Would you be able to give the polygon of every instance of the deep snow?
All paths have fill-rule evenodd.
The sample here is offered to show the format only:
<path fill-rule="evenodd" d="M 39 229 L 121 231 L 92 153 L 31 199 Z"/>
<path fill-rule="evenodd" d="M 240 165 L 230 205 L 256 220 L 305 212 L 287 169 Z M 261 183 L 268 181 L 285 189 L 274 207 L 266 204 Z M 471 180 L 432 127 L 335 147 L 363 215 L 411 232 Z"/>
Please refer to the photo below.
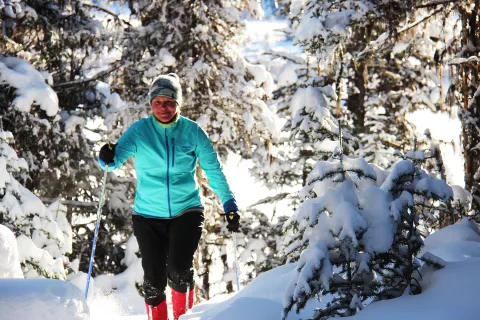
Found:
<path fill-rule="evenodd" d="M 374 320 L 387 319 L 454 319 L 471 320 L 478 319 L 477 299 L 480 292 L 480 238 L 478 226 L 464 220 L 434 233 L 425 241 L 426 245 L 423 252 L 430 251 L 446 262 L 446 267 L 431 274 L 425 274 L 422 280 L 423 293 L 415 296 L 405 295 L 396 299 L 374 303 L 369 306 L 352 318 Z M 0 279 L 0 320 L 29 319 L 35 320 L 52 319 L 87 319 L 88 307 L 84 300 L 82 291 L 69 282 L 57 280 L 41 279 Z M 211 300 L 197 305 L 187 314 L 181 317 L 181 320 L 245 320 L 260 320 L 279 319 L 282 308 L 282 299 L 286 285 L 292 276 L 294 265 L 290 264 L 272 270 L 261 275 L 238 293 L 224 296 L 218 296 Z M 89 305 L 92 312 L 90 319 L 135 320 L 145 319 L 143 312 L 143 300 L 139 297 L 120 289 L 109 296 L 89 298 Z M 294 320 L 307 317 L 316 306 L 322 306 L 327 301 L 320 301 L 316 303 L 310 303 L 300 315 L 292 314 L 287 319 Z M 8 252 L 13 252 L 12 243 L 2 242 L 2 248 L 9 248 Z M 128 274 L 123 277 L 134 277 L 134 274 Z M 1 228 L 3 236 L 6 228 Z"/>

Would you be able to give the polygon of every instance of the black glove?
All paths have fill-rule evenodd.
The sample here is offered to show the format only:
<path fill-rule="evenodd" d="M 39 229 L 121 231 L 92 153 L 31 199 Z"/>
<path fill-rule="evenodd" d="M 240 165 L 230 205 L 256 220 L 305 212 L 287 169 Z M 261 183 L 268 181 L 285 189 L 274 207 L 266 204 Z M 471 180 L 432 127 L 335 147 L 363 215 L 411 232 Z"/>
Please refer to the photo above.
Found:
<path fill-rule="evenodd" d="M 99 158 L 106 164 L 110 164 L 114 162 L 114 160 L 116 144 L 104 144 L 100 150 L 99 154 Z"/>
<path fill-rule="evenodd" d="M 240 219 L 240 215 L 236 212 L 232 212 L 234 211 L 227 213 L 226 212 L 225 217 L 227 221 L 227 229 L 231 232 L 239 232 L 240 222 L 239 224 Z"/>

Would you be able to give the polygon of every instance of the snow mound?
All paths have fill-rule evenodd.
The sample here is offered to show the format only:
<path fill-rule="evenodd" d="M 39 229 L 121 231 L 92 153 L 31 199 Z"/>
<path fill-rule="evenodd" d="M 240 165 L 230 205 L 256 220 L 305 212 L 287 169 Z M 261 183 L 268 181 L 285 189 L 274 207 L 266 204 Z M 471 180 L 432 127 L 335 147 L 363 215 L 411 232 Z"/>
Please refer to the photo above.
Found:
<path fill-rule="evenodd" d="M 291 277 L 291 272 L 295 265 L 292 264 L 283 266 L 262 274 L 254 280 L 245 288 L 225 301 L 211 301 L 195 306 L 190 313 L 181 317 L 181 320 L 212 319 L 218 319 L 241 320 L 248 319 L 252 320 L 257 319 L 279 319 L 282 307 L 281 303 L 285 286 Z"/>
<path fill-rule="evenodd" d="M 469 320 L 474 320 L 478 319 L 478 299 L 480 283 L 480 258 L 473 258 L 468 260 L 450 263 L 445 268 L 433 273 L 430 284 L 423 287 L 423 293 L 414 296 L 410 295 L 404 295 L 396 299 L 373 303 L 357 314 L 349 319 L 356 320 L 390 319 L 388 320 L 423 319 L 448 320 L 456 319 Z"/>
<path fill-rule="evenodd" d="M 476 233 L 474 225 L 466 218 L 464 218 L 455 224 L 442 229 L 435 232 L 431 234 L 425 239 L 424 243 L 424 247 L 422 252 L 431 251 L 445 244 L 466 241 L 480 242 L 480 235 Z"/>
<path fill-rule="evenodd" d="M 0 278 L 23 278 L 23 274 L 20 266 L 19 257 L 16 240 L 14 235 L 12 231 L 8 228 L 0 224 Z"/>
<path fill-rule="evenodd" d="M 83 293 L 75 286 L 71 283 L 59 280 L 45 279 L 0 279 L 0 311 L 1 319 L 14 319 L 47 320 L 59 319 L 66 320 L 90 320 L 88 307 L 83 297 Z"/>
<path fill-rule="evenodd" d="M 232 295 L 217 297 L 206 302 L 195 306 L 189 313 L 181 317 L 180 320 L 197 320 L 201 319 L 216 320 L 243 320 L 247 319 L 252 320 L 260 320 L 279 319 L 282 308 L 282 300 L 286 286 L 291 278 L 295 268 L 295 264 L 289 264 L 271 270 L 260 275 L 247 286 L 237 293 Z M 305 310 L 298 315 L 296 314 L 287 319 L 305 319 L 312 310 L 311 306 L 307 306 Z"/>

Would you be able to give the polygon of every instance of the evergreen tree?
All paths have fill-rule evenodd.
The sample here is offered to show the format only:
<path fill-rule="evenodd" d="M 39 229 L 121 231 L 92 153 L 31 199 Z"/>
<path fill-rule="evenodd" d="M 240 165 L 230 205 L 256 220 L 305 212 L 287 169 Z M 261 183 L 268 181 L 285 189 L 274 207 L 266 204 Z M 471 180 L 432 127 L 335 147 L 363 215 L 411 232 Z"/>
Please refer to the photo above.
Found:
<path fill-rule="evenodd" d="M 456 76 L 456 81 L 454 81 L 449 89 L 451 103 L 454 104 L 459 101 L 459 111 L 463 126 L 463 153 L 465 160 L 465 176 L 466 188 L 471 191 L 473 198 L 473 209 L 478 218 L 480 211 L 480 190 L 479 186 L 480 174 L 480 159 L 479 155 L 480 135 L 480 77 L 477 66 L 480 38 L 480 31 L 478 24 L 477 18 L 480 12 L 480 5 L 477 1 L 469 0 L 463 2 L 456 7 L 461 18 L 461 36 L 459 37 L 460 43 L 456 43 L 455 58 L 449 61 L 450 69 Z M 446 47 L 441 53 L 443 54 L 450 47 Z"/>
<path fill-rule="evenodd" d="M 304 308 L 309 300 L 319 296 L 332 295 L 332 301 L 327 303 L 326 307 L 315 311 L 311 319 L 327 319 L 333 316 L 351 316 L 361 309 L 368 298 L 375 295 L 380 285 L 376 279 L 372 267 L 376 254 L 388 251 L 393 239 L 393 222 L 388 214 L 387 193 L 374 186 L 376 178 L 375 170 L 362 159 L 354 159 L 343 154 L 341 150 L 328 161 L 319 161 L 309 176 L 308 183 L 302 192 L 306 195 L 312 195 L 311 199 L 306 199 L 286 224 L 286 228 L 293 233 L 287 240 L 290 262 L 295 262 L 297 271 L 287 288 L 282 318 L 285 320 L 291 310 L 298 312 Z M 370 180 L 370 187 L 361 186 L 360 178 Z"/>
<path fill-rule="evenodd" d="M 39 198 L 23 186 L 14 178 L 14 174 L 27 171 L 28 167 L 25 159 L 17 157 L 16 152 L 8 145 L 13 142 L 13 133 L 1 130 L 0 134 L 0 208 L 3 224 L 10 228 L 17 237 L 17 243 L 19 248 L 20 260 L 23 272 L 26 277 L 36 277 L 41 276 L 49 278 L 66 279 L 66 273 L 64 262 L 68 262 L 67 254 L 71 253 L 72 247 L 72 232 L 66 217 L 64 209 L 58 202 L 47 209 Z"/>
<path fill-rule="evenodd" d="M 255 209 L 242 212 L 241 233 L 237 235 L 239 250 L 238 260 L 240 264 L 239 269 L 241 271 L 240 278 L 247 283 L 256 278 L 259 274 L 284 264 L 286 259 L 282 252 L 282 227 L 287 218 L 286 216 L 279 216 L 274 222 L 268 218 L 265 214 Z"/>
<path fill-rule="evenodd" d="M 430 143 L 429 149 L 419 150 L 415 139 L 414 149 L 403 156 L 404 160 L 397 162 L 387 176 L 379 169 L 367 164 L 363 158 L 356 159 L 350 158 L 339 152 L 330 160 L 318 162 L 309 176 L 308 184 L 302 191 L 303 195 L 310 198 L 304 201 L 296 212 L 287 222 L 286 252 L 297 271 L 287 288 L 283 314 L 284 320 L 292 310 L 298 312 L 304 308 L 309 300 L 319 297 L 325 299 L 329 297 L 325 307 L 316 310 L 311 319 L 327 319 L 333 316 L 351 316 L 373 301 L 398 297 L 408 290 L 409 294 L 420 293 L 419 272 L 423 274 L 431 269 L 420 269 L 421 264 L 417 256 L 427 235 L 438 227 L 442 214 L 454 214 L 451 204 L 453 197 L 452 188 L 438 177 L 444 176 L 436 142 Z M 442 267 L 435 256 L 428 254 L 421 258 L 426 264 L 437 268 Z M 436 171 L 428 173 L 421 168 L 430 161 L 434 161 Z M 362 182 L 361 178 L 366 178 L 368 182 Z"/>
<path fill-rule="evenodd" d="M 311 1 L 304 4 L 285 2 L 290 5 L 288 16 L 295 28 L 295 41 L 317 58 L 319 75 L 323 76 L 327 84 L 333 84 L 339 98 L 337 109 L 344 103 L 350 112 L 353 123 L 352 132 L 360 137 L 362 147 L 358 149 L 357 154 L 369 161 L 386 168 L 390 167 L 395 161 L 393 154 L 395 149 L 406 153 L 404 148 L 412 138 L 412 125 L 407 121 L 406 114 L 426 107 L 434 112 L 445 109 L 445 100 L 448 89 L 445 85 L 448 80 L 444 77 L 445 63 L 451 56 L 446 44 L 456 45 L 458 33 L 454 20 L 447 13 L 455 7 L 448 2 L 426 4 L 414 0 L 401 2 L 395 1 L 340 1 L 333 3 L 326 1 Z M 446 24 L 452 28 L 443 28 Z"/>
<path fill-rule="evenodd" d="M 167 6 L 157 2 L 133 2 L 133 8 L 142 26 L 127 26 L 123 43 L 125 64 L 110 81 L 108 85 L 96 86 L 93 105 L 99 105 L 108 130 L 102 135 L 113 141 L 136 120 L 150 114 L 150 107 L 144 103 L 150 81 L 159 74 L 173 71 L 179 74 L 184 90 L 184 100 L 181 113 L 200 124 L 207 132 L 221 158 L 225 159 L 229 151 L 239 152 L 244 156 L 251 154 L 253 137 L 259 138 L 259 143 L 264 143 L 270 139 L 274 125 L 273 113 L 269 110 L 264 101 L 272 92 L 272 80 L 270 74 L 263 67 L 246 62 L 235 48 L 244 25 L 241 19 L 242 10 L 247 9 L 243 1 L 170 1 Z M 222 209 L 203 174 L 199 174 L 197 179 L 201 187 L 203 197 L 206 201 L 205 219 L 205 234 L 200 242 L 196 264 L 199 270 L 200 280 L 199 294 L 207 300 L 210 296 L 210 286 L 213 282 L 208 272 L 222 251 L 221 247 L 228 238 L 224 235 L 218 235 L 221 219 L 218 214 Z M 131 173 L 132 167 L 127 165 L 124 172 Z M 111 93 L 112 88 L 118 93 Z M 223 264 L 225 271 L 228 266 Z"/>
<path fill-rule="evenodd" d="M 58 97 L 46 81 L 50 78 L 47 72 L 40 73 L 25 60 L 4 56 L 0 60 L 0 70 L 2 105 L 2 123 L 6 130 L 10 130 L 16 137 L 14 148 L 26 161 L 30 171 L 16 172 L 15 177 L 27 188 L 31 190 L 45 202 L 50 203 L 60 199 L 67 208 L 66 216 L 73 229 L 74 238 L 72 259 L 79 259 L 81 270 L 87 271 L 94 227 L 96 207 L 99 194 L 97 177 L 102 175 L 92 151 L 91 142 L 87 140 L 83 132 L 86 120 L 73 112 L 59 111 Z M 134 192 L 131 179 L 112 178 L 108 188 L 113 190 L 104 212 L 108 214 L 102 221 L 97 250 L 98 256 L 95 262 L 94 272 L 118 272 L 124 269 L 120 262 L 123 257 L 123 249 L 124 239 L 130 231 L 130 221 L 127 217 L 129 210 L 129 202 L 126 198 Z M 123 240 L 118 241 L 114 241 L 116 235 Z"/>
<path fill-rule="evenodd" d="M 438 229 L 442 211 L 452 210 L 451 203 L 453 199 L 453 190 L 445 181 L 436 178 L 434 174 L 427 172 L 421 168 L 429 159 L 429 150 L 418 150 L 415 142 L 414 149 L 404 155 L 402 160 L 394 165 L 390 174 L 382 185 L 382 189 L 390 194 L 390 213 L 396 223 L 396 233 L 391 249 L 385 254 L 380 256 L 378 262 L 375 267 L 375 271 L 382 276 L 382 290 L 377 297 L 381 299 L 395 298 L 403 294 L 408 287 L 408 293 L 412 294 L 421 293 L 421 287 L 418 281 L 418 271 L 421 265 L 417 257 L 424 240 L 433 230 Z"/>

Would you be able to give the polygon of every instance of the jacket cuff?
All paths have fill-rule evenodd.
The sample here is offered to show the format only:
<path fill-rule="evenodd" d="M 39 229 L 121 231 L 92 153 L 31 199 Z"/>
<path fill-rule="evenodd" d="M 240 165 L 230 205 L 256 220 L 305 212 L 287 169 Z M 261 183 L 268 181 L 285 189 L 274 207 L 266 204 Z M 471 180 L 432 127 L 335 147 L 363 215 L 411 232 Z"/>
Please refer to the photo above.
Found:
<path fill-rule="evenodd" d="M 226 213 L 233 212 L 237 212 L 239 211 L 238 207 L 234 198 L 231 199 L 227 201 L 223 204 L 225 214 Z"/>
<path fill-rule="evenodd" d="M 98 162 L 100 167 L 101 167 L 101 169 L 105 171 L 105 168 L 107 164 L 102 160 L 103 159 L 98 158 Z M 108 172 L 110 172 L 114 170 L 115 162 L 112 162 L 108 164 L 109 168 L 108 166 Z"/>

